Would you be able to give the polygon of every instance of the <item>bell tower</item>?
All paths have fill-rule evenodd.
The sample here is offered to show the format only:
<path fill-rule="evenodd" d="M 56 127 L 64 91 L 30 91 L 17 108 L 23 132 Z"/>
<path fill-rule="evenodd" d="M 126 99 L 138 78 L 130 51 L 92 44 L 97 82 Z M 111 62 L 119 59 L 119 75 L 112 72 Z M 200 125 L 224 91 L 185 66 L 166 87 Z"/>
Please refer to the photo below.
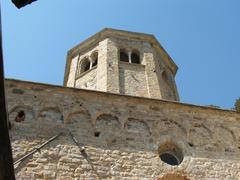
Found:
<path fill-rule="evenodd" d="M 145 97 L 178 101 L 179 99 L 177 88 L 174 80 L 177 70 L 177 66 L 153 35 L 125 31 L 106 28 L 75 47 L 68 51 L 64 80 L 64 86 L 78 88 L 101 91 L 126 95 Z"/>

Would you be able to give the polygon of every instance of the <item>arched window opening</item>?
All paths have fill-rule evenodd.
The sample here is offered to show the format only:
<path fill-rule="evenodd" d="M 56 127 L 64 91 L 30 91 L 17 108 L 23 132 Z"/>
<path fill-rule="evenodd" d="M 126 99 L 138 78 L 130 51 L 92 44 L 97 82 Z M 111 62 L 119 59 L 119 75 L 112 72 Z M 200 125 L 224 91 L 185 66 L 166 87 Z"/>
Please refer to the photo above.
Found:
<path fill-rule="evenodd" d="M 98 61 L 97 57 L 93 62 L 93 66 L 92 64 L 93 68 L 95 66 L 97 66 L 98 62 Z"/>
<path fill-rule="evenodd" d="M 93 62 L 92 67 L 97 66 L 98 62 L 98 53 L 96 53 L 98 52 L 94 53 L 93 58 Z"/>
<path fill-rule="evenodd" d="M 139 53 L 133 52 L 132 51 L 131 58 L 131 62 L 133 63 L 140 64 L 140 58 L 138 54 Z"/>
<path fill-rule="evenodd" d="M 80 74 L 81 73 L 88 71 L 90 68 L 90 62 L 87 58 L 83 60 L 82 59 L 81 68 Z"/>
<path fill-rule="evenodd" d="M 122 50 L 120 52 L 120 61 L 127 62 L 129 62 L 129 59 L 127 53 Z"/>

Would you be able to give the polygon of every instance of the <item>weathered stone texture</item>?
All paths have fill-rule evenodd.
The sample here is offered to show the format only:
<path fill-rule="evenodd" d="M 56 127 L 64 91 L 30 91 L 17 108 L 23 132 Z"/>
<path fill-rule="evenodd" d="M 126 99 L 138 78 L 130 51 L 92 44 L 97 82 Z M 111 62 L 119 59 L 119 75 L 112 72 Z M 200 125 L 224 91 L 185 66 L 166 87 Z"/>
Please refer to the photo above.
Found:
<path fill-rule="evenodd" d="M 77 70 L 78 65 L 79 55 L 75 57 L 74 57 L 71 62 L 69 73 L 67 84 L 68 87 L 74 87 L 75 83 L 75 81 Z"/>
<path fill-rule="evenodd" d="M 80 78 L 76 80 L 76 88 L 81 88 L 85 89 L 96 90 L 97 88 L 97 72 L 96 68 L 91 69 L 89 72 L 84 73 Z"/>
<path fill-rule="evenodd" d="M 178 177 L 182 179 L 193 179 L 200 180 L 219 179 L 238 180 L 240 176 L 240 114 L 232 111 L 189 105 L 173 102 L 136 97 L 125 96 L 101 92 L 68 88 L 11 80 L 6 80 L 6 86 L 9 114 L 9 118 L 12 125 L 10 132 L 14 159 L 15 161 L 51 137 L 61 132 L 61 135 L 38 152 L 26 159 L 15 167 L 16 179 L 98 179 L 98 176 L 104 179 L 163 179 L 167 177 Z M 158 157 L 163 145 L 170 143 L 176 144 L 183 154 L 183 161 L 178 166 L 172 166 L 165 163 Z M 86 160 L 72 140 L 69 131 L 75 136 L 78 141 L 86 146 L 86 152 L 91 164 Z M 25 112 L 25 120 L 21 122 L 15 122 L 15 118 L 20 110 Z M 23 93 L 14 93 L 13 88 L 20 89 Z"/>
<path fill-rule="evenodd" d="M 120 83 L 120 93 L 122 94 L 126 94 L 136 96 L 149 97 L 148 92 L 146 80 L 145 70 L 145 66 L 137 64 L 131 64 L 123 62 L 120 62 L 119 71 Z"/>

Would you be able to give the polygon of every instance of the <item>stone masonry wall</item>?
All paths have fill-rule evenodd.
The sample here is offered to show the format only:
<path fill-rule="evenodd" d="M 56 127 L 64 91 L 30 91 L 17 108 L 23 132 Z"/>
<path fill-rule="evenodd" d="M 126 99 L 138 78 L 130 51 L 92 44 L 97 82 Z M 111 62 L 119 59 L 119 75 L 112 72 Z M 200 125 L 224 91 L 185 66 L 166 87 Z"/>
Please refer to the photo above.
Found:
<path fill-rule="evenodd" d="M 98 67 L 94 67 L 94 68 L 86 72 L 82 75 L 80 76 L 82 77 L 78 77 L 80 78 L 76 80 L 76 88 L 81 88 L 85 89 L 96 90 L 97 88 L 97 70 L 96 68 Z"/>
<path fill-rule="evenodd" d="M 86 90 L 76 89 L 12 80 L 7 80 L 6 84 L 9 118 L 12 125 L 10 132 L 14 161 L 23 156 L 56 134 L 61 133 L 59 137 L 19 164 L 15 166 L 16 179 L 145 179 L 164 179 L 176 177 L 180 179 L 202 180 L 219 179 L 239 180 L 240 174 L 240 115 L 236 112 L 152 99 L 111 94 Z M 159 158 L 159 153 L 174 144 L 182 152 L 183 160 L 178 166 L 172 166 L 165 163 Z M 69 134 L 69 130 L 78 141 L 86 146 L 85 152 L 88 156 L 83 156 Z M 24 121 L 18 122 L 14 121 L 21 110 L 25 113 Z"/>
<path fill-rule="evenodd" d="M 126 94 L 136 96 L 149 97 L 147 85 L 146 81 L 145 66 L 137 64 L 133 64 L 122 62 L 120 62 L 119 69 L 119 78 L 120 80 L 119 84 L 120 88 L 120 93 L 122 94 Z"/>
<path fill-rule="evenodd" d="M 79 55 L 75 57 L 74 57 L 71 62 L 69 73 L 67 84 L 68 87 L 74 87 L 76 74 L 77 72 L 78 63 L 79 59 Z"/>
<path fill-rule="evenodd" d="M 161 93 L 162 95 L 162 99 L 179 101 L 178 91 L 176 86 L 173 73 L 169 70 L 163 62 L 163 57 L 156 51 L 154 51 L 153 54 L 154 54 L 155 64 L 156 68 L 155 69 L 158 76 L 157 76 L 160 88 Z"/>

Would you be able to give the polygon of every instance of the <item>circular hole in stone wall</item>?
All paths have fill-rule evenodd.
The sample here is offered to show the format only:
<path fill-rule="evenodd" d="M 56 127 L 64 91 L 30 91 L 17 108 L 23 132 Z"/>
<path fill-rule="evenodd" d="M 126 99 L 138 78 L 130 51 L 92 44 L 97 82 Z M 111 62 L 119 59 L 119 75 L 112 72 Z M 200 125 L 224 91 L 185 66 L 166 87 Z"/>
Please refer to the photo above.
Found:
<path fill-rule="evenodd" d="M 161 154 L 160 155 L 160 159 L 164 162 L 170 165 L 176 165 L 180 164 L 178 158 L 176 157 L 172 154 L 168 152 L 166 152 Z"/>
<path fill-rule="evenodd" d="M 160 158 L 163 162 L 168 164 L 174 166 L 181 164 L 181 163 L 183 160 L 183 154 L 181 149 L 174 144 L 172 143 L 167 142 L 169 143 L 166 143 L 162 144 L 159 148 L 159 156 Z"/>

